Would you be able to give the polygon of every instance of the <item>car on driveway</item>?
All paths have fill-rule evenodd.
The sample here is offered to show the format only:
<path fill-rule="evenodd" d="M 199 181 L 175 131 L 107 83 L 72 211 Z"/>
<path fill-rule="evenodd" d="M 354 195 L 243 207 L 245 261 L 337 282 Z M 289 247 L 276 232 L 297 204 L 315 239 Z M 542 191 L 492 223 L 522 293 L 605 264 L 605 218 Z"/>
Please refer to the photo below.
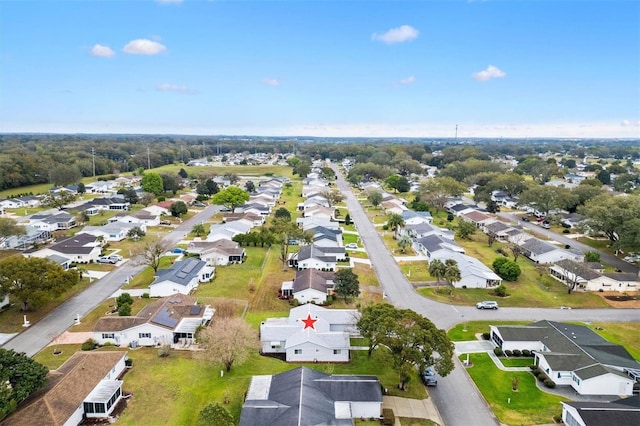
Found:
<path fill-rule="evenodd" d="M 345 245 L 345 248 L 353 249 L 357 249 L 358 247 L 357 243 L 350 243 Z"/>
<path fill-rule="evenodd" d="M 433 366 L 428 366 L 421 375 L 421 379 L 425 386 L 437 386 L 438 381 L 437 380 L 437 376 Z"/>
<path fill-rule="evenodd" d="M 491 309 L 495 310 L 498 309 L 498 303 L 495 301 L 481 301 L 476 304 L 476 308 L 479 309 Z"/>
<path fill-rule="evenodd" d="M 102 256 L 97 259 L 98 264 L 99 263 L 115 264 L 119 261 L 118 260 L 109 256 Z"/>

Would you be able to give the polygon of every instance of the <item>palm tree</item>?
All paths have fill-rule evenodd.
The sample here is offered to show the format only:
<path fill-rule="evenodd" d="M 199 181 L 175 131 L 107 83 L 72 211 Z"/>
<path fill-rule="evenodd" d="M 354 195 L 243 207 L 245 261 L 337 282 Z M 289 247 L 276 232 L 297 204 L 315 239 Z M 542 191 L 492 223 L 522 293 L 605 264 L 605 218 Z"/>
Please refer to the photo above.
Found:
<path fill-rule="evenodd" d="M 456 261 L 452 259 L 447 259 L 445 262 L 445 271 L 443 275 L 446 282 L 450 285 L 461 280 L 461 273 Z"/>
<path fill-rule="evenodd" d="M 407 247 L 411 246 L 413 241 L 412 240 L 408 235 L 404 234 L 398 241 L 398 245 L 401 249 L 401 252 L 404 254 Z"/>
<path fill-rule="evenodd" d="M 402 227 L 405 225 L 405 221 L 401 215 L 396 213 L 391 213 L 393 214 L 388 215 L 387 226 L 389 229 L 395 232 L 397 228 Z"/>
<path fill-rule="evenodd" d="M 203 223 L 198 223 L 193 226 L 191 232 L 192 233 L 199 237 L 205 233 L 205 227 Z"/>
<path fill-rule="evenodd" d="M 428 271 L 431 276 L 436 278 L 439 284 L 441 279 L 444 275 L 446 270 L 445 264 L 441 261 L 438 259 L 436 259 L 430 262 Z"/>

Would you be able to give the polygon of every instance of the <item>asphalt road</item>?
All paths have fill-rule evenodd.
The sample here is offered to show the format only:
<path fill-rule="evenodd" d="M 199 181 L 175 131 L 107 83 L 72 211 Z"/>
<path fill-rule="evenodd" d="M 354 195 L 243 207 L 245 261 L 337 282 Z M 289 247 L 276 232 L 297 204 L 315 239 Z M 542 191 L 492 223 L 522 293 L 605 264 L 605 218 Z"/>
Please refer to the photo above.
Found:
<path fill-rule="evenodd" d="M 4 344 L 3 348 L 25 353 L 29 356 L 35 355 L 71 326 L 78 314 L 82 318 L 110 296 L 126 282 L 129 277 L 134 276 L 144 269 L 145 265 L 136 265 L 126 260 L 123 264 L 101 279 L 96 281 L 84 291 L 64 302 L 37 323 L 31 326 Z M 187 235 L 195 224 L 205 221 L 219 210 L 220 206 L 209 206 L 193 217 L 185 221 L 170 232 L 163 239 L 169 247 L 175 245 Z"/>
<path fill-rule="evenodd" d="M 337 184 L 339 189 L 344 196 L 352 219 L 356 226 L 388 301 L 398 307 L 411 309 L 430 319 L 437 327 L 445 330 L 460 322 L 479 320 L 524 320 L 535 321 L 543 319 L 557 321 L 596 321 L 613 322 L 640 321 L 640 310 L 592 309 L 575 309 L 507 308 L 491 311 L 478 310 L 474 307 L 449 305 L 433 301 L 421 296 L 408 281 L 391 255 L 348 184 L 342 177 L 335 164 L 333 167 L 338 177 Z M 456 361 L 456 368 L 445 378 L 439 381 L 437 388 L 430 388 L 429 392 L 447 426 L 488 425 L 495 425 L 499 423 L 460 363 Z"/>

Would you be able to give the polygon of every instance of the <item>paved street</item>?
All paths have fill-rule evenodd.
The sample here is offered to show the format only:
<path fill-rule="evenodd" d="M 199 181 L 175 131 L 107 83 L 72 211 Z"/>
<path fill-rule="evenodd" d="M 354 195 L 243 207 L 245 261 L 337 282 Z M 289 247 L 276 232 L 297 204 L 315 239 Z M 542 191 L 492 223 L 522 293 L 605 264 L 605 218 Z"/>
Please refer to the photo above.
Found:
<path fill-rule="evenodd" d="M 128 278 L 136 275 L 146 266 L 134 265 L 132 261 L 128 261 L 100 280 L 96 281 L 84 291 L 63 303 L 37 323 L 32 325 L 21 333 L 2 345 L 6 349 L 13 349 L 19 352 L 24 352 L 29 356 L 33 356 L 46 346 L 73 324 L 77 315 L 83 317 L 110 296 L 125 283 Z M 209 218 L 219 210 L 219 206 L 209 206 L 193 217 L 185 221 L 164 237 L 169 246 L 174 245 L 185 237 L 191 230 L 194 225 Z"/>
<path fill-rule="evenodd" d="M 338 171 L 337 166 L 332 165 L 338 177 L 337 186 L 344 195 L 352 219 L 356 226 L 388 301 L 401 308 L 409 308 L 427 317 L 440 328 L 447 329 L 463 321 L 486 320 L 527 320 L 534 321 L 544 319 L 558 321 L 604 321 L 611 322 L 640 321 L 640 310 L 594 309 L 576 310 L 528 308 L 501 308 L 496 311 L 477 310 L 475 307 L 447 305 L 424 298 L 416 292 L 408 281 L 387 249 L 378 233 L 351 191 L 350 187 Z M 485 425 L 496 425 L 498 422 L 460 363 L 456 359 L 456 367 L 451 374 L 439 381 L 437 388 L 430 388 L 430 393 L 446 425 L 450 426 Z"/>

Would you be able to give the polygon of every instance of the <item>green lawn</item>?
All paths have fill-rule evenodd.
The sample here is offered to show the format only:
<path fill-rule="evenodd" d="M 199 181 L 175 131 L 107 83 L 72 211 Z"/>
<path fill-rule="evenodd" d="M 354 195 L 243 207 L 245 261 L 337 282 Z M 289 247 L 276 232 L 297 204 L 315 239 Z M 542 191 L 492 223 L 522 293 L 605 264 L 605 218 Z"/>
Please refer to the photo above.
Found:
<path fill-rule="evenodd" d="M 429 266 L 427 261 L 422 260 L 420 261 L 410 261 L 412 262 L 402 261 L 398 262 L 400 269 L 410 282 L 426 282 L 437 281 L 429 274 L 428 269 Z M 408 255 L 413 254 L 413 252 L 409 253 L 410 249 L 407 250 Z"/>
<path fill-rule="evenodd" d="M 499 359 L 504 367 L 528 367 L 534 363 L 534 359 L 531 357 L 509 357 L 511 358 L 500 357 Z"/>
<path fill-rule="evenodd" d="M 380 286 L 375 272 L 371 266 L 360 263 L 356 263 L 353 269 L 353 272 L 358 275 L 358 279 L 361 286 Z"/>
<path fill-rule="evenodd" d="M 537 390 L 535 377 L 530 372 L 507 372 L 497 369 L 487 354 L 470 354 L 471 367 L 466 369 L 488 403 L 494 413 L 502 423 L 507 425 L 546 424 L 553 423 L 553 417 L 561 413 L 561 401 L 566 401 L 566 399 Z M 514 378 L 518 380 L 517 392 L 512 390 L 512 382 Z M 467 355 L 463 355 L 459 359 L 466 359 Z"/>
<path fill-rule="evenodd" d="M 447 331 L 448 337 L 453 341 L 464 341 L 477 340 L 475 335 L 490 331 L 490 325 L 524 325 L 529 324 L 533 321 L 472 321 L 458 324 Z"/>

